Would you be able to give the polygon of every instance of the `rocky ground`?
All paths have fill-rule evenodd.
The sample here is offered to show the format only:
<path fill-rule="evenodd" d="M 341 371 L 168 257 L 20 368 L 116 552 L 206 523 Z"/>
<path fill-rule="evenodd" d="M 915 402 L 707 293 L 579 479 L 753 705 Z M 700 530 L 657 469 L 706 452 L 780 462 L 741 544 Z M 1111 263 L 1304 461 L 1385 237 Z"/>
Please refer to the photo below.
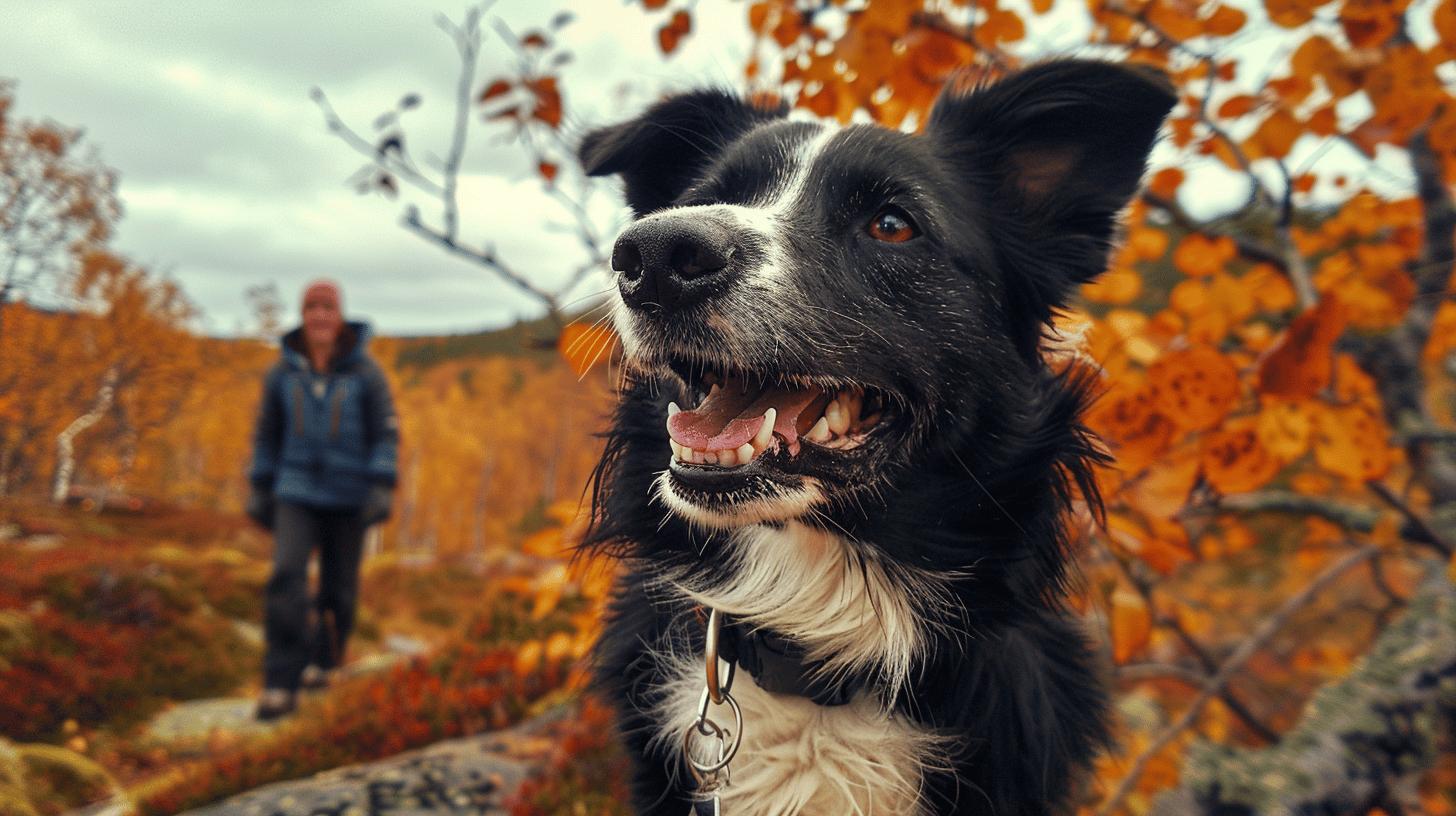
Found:
<path fill-rule="evenodd" d="M 329 771 L 304 779 L 270 785 L 188 813 L 193 816 L 422 816 L 426 814 L 504 814 L 503 801 L 551 751 L 553 741 L 541 734 L 553 718 L 548 715 L 509 730 L 439 743 L 430 747 L 383 760 Z"/>

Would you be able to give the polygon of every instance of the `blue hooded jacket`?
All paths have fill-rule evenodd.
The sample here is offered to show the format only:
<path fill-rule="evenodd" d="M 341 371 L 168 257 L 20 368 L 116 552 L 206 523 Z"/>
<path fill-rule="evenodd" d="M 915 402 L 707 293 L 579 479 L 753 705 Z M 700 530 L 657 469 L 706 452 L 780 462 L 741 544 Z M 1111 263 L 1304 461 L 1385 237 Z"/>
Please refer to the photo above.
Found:
<path fill-rule="evenodd" d="M 282 359 L 267 373 L 254 441 L 254 455 L 248 478 L 256 489 L 272 493 L 277 499 L 317 507 L 343 509 L 363 507 L 372 485 L 395 485 L 398 423 L 386 378 L 377 364 L 364 353 L 369 331 L 367 324 L 350 321 L 341 333 L 339 349 L 326 372 L 314 373 L 305 354 L 301 327 L 282 336 Z"/>

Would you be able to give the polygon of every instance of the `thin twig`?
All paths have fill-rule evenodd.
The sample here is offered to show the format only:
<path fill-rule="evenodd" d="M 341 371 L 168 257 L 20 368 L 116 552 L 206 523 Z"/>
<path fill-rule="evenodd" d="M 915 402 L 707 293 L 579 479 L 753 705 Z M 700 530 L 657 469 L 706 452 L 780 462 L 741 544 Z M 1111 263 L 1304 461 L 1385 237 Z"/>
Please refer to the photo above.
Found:
<path fill-rule="evenodd" d="M 1380 548 L 1368 544 L 1329 566 L 1300 591 L 1286 600 L 1247 638 L 1239 644 L 1204 686 L 1201 692 L 1179 719 L 1162 731 L 1134 761 L 1131 768 L 1097 812 L 1097 816 L 1111 816 L 1134 787 L 1150 761 L 1195 722 L 1209 701 L 1218 694 L 1219 690 L 1305 606 L 1320 592 L 1353 568 L 1378 555 Z"/>
<path fill-rule="evenodd" d="M 1259 719 L 1231 688 L 1222 688 L 1219 696 L 1234 714 L 1253 732 L 1267 742 L 1277 741 L 1277 733 Z M 1154 624 L 1167 628 L 1175 633 L 1188 650 L 1203 667 L 1206 676 L 1215 671 L 1216 665 L 1209 653 L 1176 618 L 1157 616 Z M 1153 581 L 1138 573 L 1135 569 L 1109 550 L 1108 554 L 1124 577 L 1141 597 L 1146 608 L 1152 610 L 1157 607 L 1153 595 L 1154 588 Z"/>
<path fill-rule="evenodd" d="M 1260 243 L 1245 236 L 1214 228 L 1210 222 L 1197 220 L 1178 204 L 1174 201 L 1146 190 L 1141 197 L 1145 203 L 1166 213 L 1177 225 L 1191 232 L 1197 232 L 1216 237 L 1226 237 L 1232 239 L 1239 254 L 1252 261 L 1267 263 L 1282 271 L 1286 271 L 1287 259 L 1278 249 Z"/>
<path fill-rule="evenodd" d="M 1369 533 L 1374 529 L 1382 512 L 1375 508 L 1320 498 L 1290 491 L 1268 490 L 1224 496 L 1211 505 L 1187 508 L 1179 515 L 1196 515 L 1209 512 L 1229 512 L 1252 513 L 1267 512 L 1317 516 L 1354 532 Z"/>
<path fill-rule="evenodd" d="M 1427 544 L 1437 550 L 1445 557 L 1450 557 L 1453 552 L 1453 545 L 1425 519 L 1417 513 L 1400 497 L 1381 481 L 1371 480 L 1366 483 L 1371 492 L 1398 512 L 1418 535 L 1407 537 L 1411 540 Z"/>
<path fill-rule="evenodd" d="M 326 126 L 349 147 L 367 159 L 376 167 L 398 177 L 430 195 L 439 196 L 444 192 L 441 184 L 425 175 L 411 163 L 391 156 L 396 155 L 388 151 L 382 152 L 372 143 L 346 124 L 339 116 L 321 89 L 315 87 L 310 95 L 323 112 Z"/>

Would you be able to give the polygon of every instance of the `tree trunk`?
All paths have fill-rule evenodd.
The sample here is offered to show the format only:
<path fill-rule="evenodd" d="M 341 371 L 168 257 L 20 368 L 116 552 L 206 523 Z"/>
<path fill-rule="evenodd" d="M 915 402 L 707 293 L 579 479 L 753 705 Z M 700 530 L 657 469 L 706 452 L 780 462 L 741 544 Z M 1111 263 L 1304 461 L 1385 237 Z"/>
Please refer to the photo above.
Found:
<path fill-rule="evenodd" d="M 90 410 L 74 420 L 56 436 L 57 460 L 51 495 L 52 501 L 57 504 L 64 503 L 70 491 L 75 469 L 74 445 L 77 437 L 102 419 L 113 404 L 119 372 L 113 366 L 106 373 Z"/>
<path fill-rule="evenodd" d="M 1159 798 L 1154 816 L 1183 816 L 1225 814 L 1361 816 L 1373 808 L 1407 800 L 1437 758 L 1444 732 L 1449 730 L 1456 707 L 1456 588 L 1443 574 L 1445 564 L 1438 564 L 1401 616 L 1382 632 L 1369 652 L 1346 678 L 1321 688 L 1311 700 L 1300 719 L 1275 746 L 1248 750 L 1204 742 L 1194 745 L 1183 764 L 1180 788 Z"/>

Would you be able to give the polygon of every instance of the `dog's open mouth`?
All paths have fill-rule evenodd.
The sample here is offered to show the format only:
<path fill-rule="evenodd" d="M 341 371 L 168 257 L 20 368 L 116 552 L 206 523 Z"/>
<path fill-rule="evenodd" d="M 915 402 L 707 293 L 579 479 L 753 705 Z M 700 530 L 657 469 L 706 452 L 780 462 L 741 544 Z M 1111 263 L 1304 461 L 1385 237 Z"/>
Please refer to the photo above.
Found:
<path fill-rule="evenodd" d="M 887 415 L 887 399 L 879 389 L 853 384 L 832 384 L 811 378 L 774 375 L 728 369 L 711 370 L 694 376 L 684 365 L 673 367 L 687 384 L 693 404 L 681 407 L 670 404 L 667 428 L 675 463 L 731 469 L 748 465 L 770 452 L 798 456 L 805 442 L 820 449 L 848 451 L 862 446 Z"/>

